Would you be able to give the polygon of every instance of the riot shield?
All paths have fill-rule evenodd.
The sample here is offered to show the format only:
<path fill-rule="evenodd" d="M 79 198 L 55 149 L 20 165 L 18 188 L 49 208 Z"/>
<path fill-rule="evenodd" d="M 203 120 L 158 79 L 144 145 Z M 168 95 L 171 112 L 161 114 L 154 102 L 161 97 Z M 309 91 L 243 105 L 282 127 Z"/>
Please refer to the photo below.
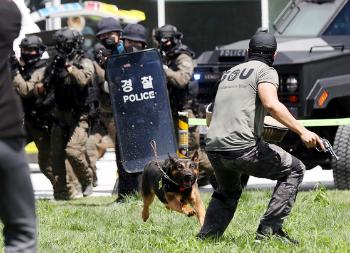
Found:
<path fill-rule="evenodd" d="M 112 56 L 108 61 L 106 75 L 109 84 L 109 88 L 114 118 L 116 127 L 118 151 L 117 156 L 118 166 L 122 166 L 124 170 L 130 173 L 143 171 L 145 164 L 154 158 L 154 153 L 150 145 L 151 140 L 155 140 L 157 145 L 157 154 L 159 159 L 166 159 L 168 153 L 172 155 L 176 154 L 177 146 L 176 138 L 173 125 L 169 100 L 166 83 L 166 78 L 163 69 L 163 65 L 158 51 L 154 49 L 151 49 L 142 51 Z"/>

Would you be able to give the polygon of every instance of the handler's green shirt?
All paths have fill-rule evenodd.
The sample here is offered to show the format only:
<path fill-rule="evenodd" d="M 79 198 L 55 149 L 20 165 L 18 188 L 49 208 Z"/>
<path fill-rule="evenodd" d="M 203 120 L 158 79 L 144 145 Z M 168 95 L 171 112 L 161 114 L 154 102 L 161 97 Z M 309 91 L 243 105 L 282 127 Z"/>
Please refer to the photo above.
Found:
<path fill-rule="evenodd" d="M 206 150 L 211 151 L 224 151 L 239 150 L 255 146 L 257 138 L 261 137 L 263 130 L 264 118 L 266 115 L 266 111 L 262 104 L 258 95 L 258 88 L 259 83 L 270 83 L 279 88 L 278 75 L 275 69 L 260 61 L 253 60 L 238 65 L 232 68 L 223 75 L 217 91 L 212 118 L 208 131 L 206 141 Z"/>

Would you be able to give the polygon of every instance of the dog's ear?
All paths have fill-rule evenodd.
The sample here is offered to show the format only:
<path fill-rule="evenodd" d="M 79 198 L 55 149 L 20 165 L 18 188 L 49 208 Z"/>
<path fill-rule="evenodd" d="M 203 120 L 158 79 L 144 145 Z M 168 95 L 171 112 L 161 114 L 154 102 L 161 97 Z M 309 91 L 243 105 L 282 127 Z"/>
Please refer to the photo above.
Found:
<path fill-rule="evenodd" d="M 191 160 L 196 163 L 199 163 L 199 153 L 197 149 L 193 154 Z"/>
<path fill-rule="evenodd" d="M 175 164 L 176 162 L 175 158 L 173 157 L 168 153 L 169 160 L 171 164 Z"/>

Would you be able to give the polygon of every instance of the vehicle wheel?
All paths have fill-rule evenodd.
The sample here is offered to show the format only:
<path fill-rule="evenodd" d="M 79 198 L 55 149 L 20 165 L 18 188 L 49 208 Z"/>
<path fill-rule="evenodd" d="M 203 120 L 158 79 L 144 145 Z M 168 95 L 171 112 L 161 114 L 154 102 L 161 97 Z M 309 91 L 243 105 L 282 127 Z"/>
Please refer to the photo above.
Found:
<path fill-rule="evenodd" d="M 339 157 L 339 159 L 337 162 L 333 157 L 332 161 L 332 165 L 335 188 L 340 189 L 350 189 L 350 125 L 344 125 L 338 127 L 335 138 L 333 147 L 335 152 Z"/>

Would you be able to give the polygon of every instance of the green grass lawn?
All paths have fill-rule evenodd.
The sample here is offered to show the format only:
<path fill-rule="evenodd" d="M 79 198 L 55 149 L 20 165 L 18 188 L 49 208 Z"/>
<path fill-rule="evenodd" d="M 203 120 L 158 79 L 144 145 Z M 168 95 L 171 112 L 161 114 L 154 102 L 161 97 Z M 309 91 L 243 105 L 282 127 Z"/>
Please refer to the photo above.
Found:
<path fill-rule="evenodd" d="M 235 217 L 221 239 L 201 241 L 194 238 L 200 228 L 196 218 L 189 218 L 181 214 L 165 209 L 157 199 L 152 206 L 150 218 L 146 223 L 141 220 L 142 201 L 138 198 L 129 199 L 125 204 L 114 204 L 115 197 L 93 197 L 66 202 L 44 201 L 37 201 L 37 211 L 39 222 L 39 252 L 47 253 L 52 252 L 151 252 L 211 252 L 304 252 L 350 252 L 350 191 L 327 191 L 321 188 L 313 191 L 300 193 L 291 215 L 285 223 L 285 228 L 292 236 L 301 241 L 299 246 L 286 245 L 277 240 L 269 240 L 260 244 L 254 242 L 255 231 L 268 202 L 271 191 L 246 191 L 242 196 Z M 210 197 L 210 193 L 201 193 L 206 206 Z"/>

